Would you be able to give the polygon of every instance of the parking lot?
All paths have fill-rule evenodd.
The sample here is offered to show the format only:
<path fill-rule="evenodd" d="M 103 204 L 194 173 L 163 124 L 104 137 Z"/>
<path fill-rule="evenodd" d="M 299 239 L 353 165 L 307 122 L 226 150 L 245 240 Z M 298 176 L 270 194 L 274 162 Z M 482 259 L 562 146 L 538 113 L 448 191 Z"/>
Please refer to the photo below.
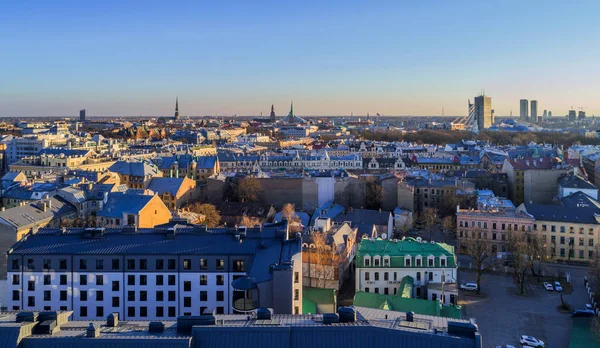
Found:
<path fill-rule="evenodd" d="M 533 336 L 544 341 L 547 347 L 568 347 L 571 328 L 571 314 L 562 314 L 556 309 L 560 304 L 560 293 L 553 291 L 546 291 L 541 284 L 526 284 L 526 296 L 517 295 L 517 286 L 510 275 L 486 274 L 481 286 L 483 297 L 477 297 L 467 292 L 460 292 L 459 297 L 459 304 L 463 305 L 463 319 L 475 318 L 483 338 L 483 346 L 495 348 L 497 345 L 510 344 L 520 348 L 519 339 L 520 335 L 524 334 Z M 563 296 L 564 300 L 576 309 L 583 308 L 585 303 L 589 302 L 581 279 L 574 277 L 572 294 Z M 459 282 L 473 282 L 476 278 L 474 272 L 459 270 Z"/>

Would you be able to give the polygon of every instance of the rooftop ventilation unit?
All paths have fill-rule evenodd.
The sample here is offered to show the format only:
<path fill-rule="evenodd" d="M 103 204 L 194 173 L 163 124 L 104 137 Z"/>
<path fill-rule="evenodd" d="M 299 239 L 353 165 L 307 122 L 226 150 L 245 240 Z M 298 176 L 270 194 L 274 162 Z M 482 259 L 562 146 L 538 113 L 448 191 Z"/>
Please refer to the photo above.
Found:
<path fill-rule="evenodd" d="M 336 313 L 326 313 L 324 314 L 323 315 L 323 324 L 329 324 L 338 323 L 340 322 L 340 318 L 338 314 Z"/>
<path fill-rule="evenodd" d="M 149 333 L 153 333 L 157 334 L 159 333 L 163 333 L 165 329 L 165 326 L 163 322 L 150 322 L 149 325 Z"/>
<path fill-rule="evenodd" d="M 55 330 L 57 326 L 57 321 L 55 320 L 44 320 L 46 321 L 42 321 L 37 325 L 35 326 L 33 332 L 34 334 L 43 335 L 52 335 Z"/>
<path fill-rule="evenodd" d="M 272 318 L 273 313 L 273 309 L 269 308 L 258 308 L 256 312 L 257 320 L 271 320 Z"/>
<path fill-rule="evenodd" d="M 356 312 L 354 308 L 350 307 L 341 307 L 338 309 L 339 321 L 341 323 L 346 323 L 355 322 L 356 320 Z"/>

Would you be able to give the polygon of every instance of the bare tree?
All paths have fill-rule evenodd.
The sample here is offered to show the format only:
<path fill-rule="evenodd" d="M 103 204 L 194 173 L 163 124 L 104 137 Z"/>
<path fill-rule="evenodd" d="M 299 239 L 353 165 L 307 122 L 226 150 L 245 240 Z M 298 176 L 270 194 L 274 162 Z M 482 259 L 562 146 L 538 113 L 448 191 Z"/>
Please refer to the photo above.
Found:
<path fill-rule="evenodd" d="M 262 186 L 259 181 L 260 180 L 250 176 L 248 176 L 238 181 L 235 187 L 235 195 L 238 201 L 243 202 L 253 202 L 259 200 L 259 196 L 262 192 Z"/>
<path fill-rule="evenodd" d="M 291 222 L 295 215 L 295 205 L 290 203 L 286 203 L 282 208 L 282 216 Z"/>
<path fill-rule="evenodd" d="M 245 215 L 239 220 L 239 224 L 237 225 L 243 226 L 252 227 L 258 224 L 261 224 L 260 220 L 256 217 L 249 217 Z"/>
<path fill-rule="evenodd" d="M 368 177 L 365 184 L 365 205 L 367 209 L 380 209 L 383 197 L 383 189 L 381 184 L 377 178 L 373 177 Z"/>
<path fill-rule="evenodd" d="M 481 238 L 481 234 L 476 232 L 475 235 L 480 237 L 479 238 L 467 239 L 462 242 L 461 245 L 464 249 L 466 254 L 470 256 L 474 264 L 476 270 L 477 278 L 476 280 L 477 284 L 477 293 L 480 293 L 481 284 L 481 280 L 484 273 L 489 270 L 491 266 L 489 260 L 493 257 L 493 253 L 491 249 L 491 244 L 487 242 L 487 240 Z"/>
<path fill-rule="evenodd" d="M 214 205 L 208 204 L 195 203 L 187 207 L 190 211 L 196 213 L 201 214 L 205 216 L 205 221 L 204 219 L 205 224 L 209 227 L 217 227 L 220 223 L 221 217 L 219 212 Z"/>
<path fill-rule="evenodd" d="M 91 216 L 87 218 L 83 217 L 77 217 L 70 219 L 66 218 L 61 220 L 61 227 L 96 227 L 96 221 L 95 217 Z"/>
<path fill-rule="evenodd" d="M 421 218 L 425 226 L 429 232 L 429 238 L 431 241 L 432 229 L 433 227 L 437 221 L 437 213 L 435 209 L 430 207 L 427 207 L 421 214 Z"/>
<path fill-rule="evenodd" d="M 324 232 L 316 232 L 311 235 L 311 244 L 307 253 L 309 268 L 309 276 L 311 280 L 311 286 L 316 285 L 315 287 L 322 288 L 329 288 L 328 283 L 335 282 L 337 285 L 339 274 L 339 268 L 343 260 L 333 245 L 329 244 L 329 235 Z M 313 279 L 315 279 L 315 283 L 313 283 Z"/>
<path fill-rule="evenodd" d="M 515 230 L 510 233 L 508 241 L 510 251 L 512 255 L 514 272 L 515 277 L 519 285 L 520 294 L 524 294 L 524 285 L 527 272 L 533 269 L 535 264 L 535 261 L 540 253 L 540 237 L 534 233 L 529 233 L 522 231 Z"/>
<path fill-rule="evenodd" d="M 445 235 L 450 233 L 453 237 L 454 236 L 456 232 L 456 220 L 455 216 L 447 216 L 442 219 L 442 224 L 444 231 L 444 243 L 445 241 Z"/>

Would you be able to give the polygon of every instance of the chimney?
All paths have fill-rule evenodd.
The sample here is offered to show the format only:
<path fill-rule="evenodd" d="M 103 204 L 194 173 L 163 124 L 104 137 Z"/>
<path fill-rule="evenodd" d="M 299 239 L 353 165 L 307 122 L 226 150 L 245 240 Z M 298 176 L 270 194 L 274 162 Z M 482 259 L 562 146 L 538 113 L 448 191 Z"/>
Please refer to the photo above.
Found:
<path fill-rule="evenodd" d="M 48 208 L 52 208 L 52 201 L 50 200 L 48 200 L 48 205 L 47 203 L 48 207 Z"/>

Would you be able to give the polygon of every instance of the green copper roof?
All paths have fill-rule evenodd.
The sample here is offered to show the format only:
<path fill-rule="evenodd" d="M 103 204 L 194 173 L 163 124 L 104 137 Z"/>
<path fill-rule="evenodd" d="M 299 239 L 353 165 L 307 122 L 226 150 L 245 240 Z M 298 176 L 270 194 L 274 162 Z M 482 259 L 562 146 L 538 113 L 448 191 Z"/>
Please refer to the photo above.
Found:
<path fill-rule="evenodd" d="M 309 313 L 313 314 L 317 314 L 317 304 L 328 304 L 335 305 L 336 291 L 335 289 L 325 289 L 317 288 L 303 287 L 303 298 L 302 313 L 305 314 Z"/>
<path fill-rule="evenodd" d="M 414 282 L 413 278 L 409 276 L 405 276 L 402 280 L 400 286 L 400 293 L 401 297 L 406 298 L 411 298 L 412 296 L 412 290 L 414 283 Z"/>
<path fill-rule="evenodd" d="M 429 267 L 427 257 L 434 256 L 434 263 L 432 267 L 441 268 L 440 257 L 445 256 L 447 261 L 445 267 L 452 268 L 456 267 L 456 261 L 453 246 L 443 243 L 420 242 L 413 238 L 407 238 L 397 241 L 377 239 L 368 239 L 362 240 L 359 246 L 356 257 L 356 266 L 360 268 L 364 268 L 364 257 L 369 256 L 372 258 L 379 255 L 382 259 L 379 267 L 383 267 L 383 256 L 390 256 L 390 266 L 385 268 L 413 268 L 417 267 L 415 257 L 422 256 L 422 265 L 417 268 L 425 268 Z M 411 256 L 411 262 L 410 266 L 405 266 L 405 256 Z M 370 267 L 375 267 L 372 259 Z"/>
<path fill-rule="evenodd" d="M 461 309 L 453 306 L 444 306 L 441 310 L 439 300 L 432 301 L 428 300 L 409 298 L 404 298 L 400 296 L 395 296 L 382 294 L 362 292 L 358 291 L 355 295 L 354 300 L 354 306 L 383 309 L 394 311 L 399 311 L 404 312 L 411 311 L 418 314 L 437 316 L 459 319 L 461 318 Z"/>

